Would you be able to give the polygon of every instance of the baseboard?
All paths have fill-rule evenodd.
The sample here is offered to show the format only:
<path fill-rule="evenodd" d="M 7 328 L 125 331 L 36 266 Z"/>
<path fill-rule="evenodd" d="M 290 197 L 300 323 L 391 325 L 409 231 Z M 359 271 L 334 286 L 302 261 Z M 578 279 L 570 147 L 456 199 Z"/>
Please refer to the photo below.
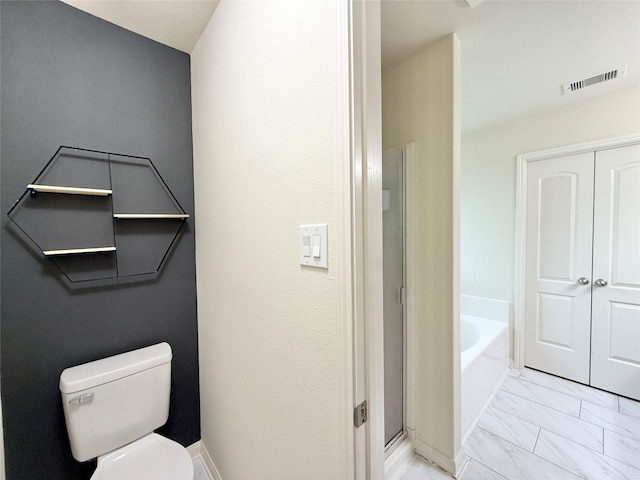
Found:
<path fill-rule="evenodd" d="M 451 475 L 455 475 L 456 470 L 455 465 L 455 460 L 447 456 L 436 449 L 418 439 L 414 439 L 414 446 L 415 452 Z"/>
<path fill-rule="evenodd" d="M 185 448 L 193 460 L 197 457 L 200 457 L 208 473 L 210 478 L 214 480 L 222 480 L 220 474 L 212 460 L 211 457 L 202 443 L 202 441 L 198 441 L 193 444 Z"/>
<path fill-rule="evenodd" d="M 385 461 L 385 480 L 399 480 L 406 470 L 413 456 L 413 437 L 412 432 L 408 432 L 407 437 L 402 442 L 389 456 Z"/>
<path fill-rule="evenodd" d="M 211 457 L 206 449 L 205 445 L 201 443 L 200 448 L 200 454 L 204 462 L 205 466 L 209 471 L 213 480 L 223 480 Z"/>
<path fill-rule="evenodd" d="M 192 459 L 200 455 L 201 455 L 201 441 L 198 441 L 187 447 L 186 448 L 187 452 L 188 452 Z"/>
<path fill-rule="evenodd" d="M 464 471 L 470 462 L 470 458 L 465 454 L 464 448 L 461 448 L 457 456 L 455 461 L 456 467 L 456 471 L 455 478 L 461 478 Z"/>
<path fill-rule="evenodd" d="M 465 454 L 463 449 L 460 450 L 455 459 L 451 458 L 434 448 L 418 439 L 414 439 L 414 448 L 416 453 L 446 472 L 447 473 L 455 478 L 459 478 L 468 463 L 469 459 Z"/>

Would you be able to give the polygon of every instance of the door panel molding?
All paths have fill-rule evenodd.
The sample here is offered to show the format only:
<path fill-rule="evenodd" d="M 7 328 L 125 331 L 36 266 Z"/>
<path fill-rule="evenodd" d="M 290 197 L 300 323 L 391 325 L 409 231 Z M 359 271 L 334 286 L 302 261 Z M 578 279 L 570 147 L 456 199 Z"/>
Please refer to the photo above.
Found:
<path fill-rule="evenodd" d="M 515 267 L 515 291 L 514 306 L 513 336 L 511 368 L 522 369 L 524 366 L 525 342 L 525 326 L 526 242 L 527 232 L 526 225 L 527 211 L 527 168 L 529 162 L 539 160 L 587 152 L 621 147 L 640 143 L 640 134 L 633 134 L 624 136 L 576 144 L 567 146 L 520 154 L 516 156 L 516 204 Z"/>
<path fill-rule="evenodd" d="M 557 174 L 539 178 L 538 204 L 537 208 L 540 213 L 538 219 L 538 242 L 537 261 L 538 278 L 548 280 L 572 281 L 574 275 L 575 239 L 576 235 L 575 224 L 577 187 L 578 175 L 574 172 L 562 172 Z M 554 236 L 558 242 L 558 236 L 562 235 L 561 241 L 568 247 L 554 251 L 544 247 L 548 247 L 548 243 L 543 241 L 549 235 Z M 567 203 L 571 206 L 564 212 L 557 212 L 560 204 Z M 544 217 L 554 221 L 549 224 L 543 222 Z M 570 198 L 561 198 L 568 193 Z M 564 186 L 563 183 L 570 183 Z"/>

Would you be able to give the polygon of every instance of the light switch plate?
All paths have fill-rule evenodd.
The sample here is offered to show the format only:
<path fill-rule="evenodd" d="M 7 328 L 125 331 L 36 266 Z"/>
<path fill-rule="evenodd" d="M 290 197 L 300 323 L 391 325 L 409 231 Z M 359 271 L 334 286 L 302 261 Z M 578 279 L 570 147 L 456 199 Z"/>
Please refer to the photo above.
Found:
<path fill-rule="evenodd" d="M 328 228 L 327 224 L 317 224 L 315 225 L 303 225 L 299 226 L 299 235 L 300 265 L 328 269 L 327 232 Z M 320 257 L 314 257 L 313 239 L 315 235 L 320 235 Z M 311 247 L 309 250 L 309 244 L 305 245 L 304 238 L 306 237 L 311 240 Z"/>

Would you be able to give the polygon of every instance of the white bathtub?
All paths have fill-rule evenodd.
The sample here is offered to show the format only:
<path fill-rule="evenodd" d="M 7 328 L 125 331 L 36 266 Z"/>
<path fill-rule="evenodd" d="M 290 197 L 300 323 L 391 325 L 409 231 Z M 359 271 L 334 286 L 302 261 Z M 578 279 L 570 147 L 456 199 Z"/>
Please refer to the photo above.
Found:
<path fill-rule="evenodd" d="M 461 315 L 460 335 L 461 361 L 461 428 L 463 444 L 480 415 L 499 387 L 508 371 L 508 324 L 483 318 L 466 315 Z"/>

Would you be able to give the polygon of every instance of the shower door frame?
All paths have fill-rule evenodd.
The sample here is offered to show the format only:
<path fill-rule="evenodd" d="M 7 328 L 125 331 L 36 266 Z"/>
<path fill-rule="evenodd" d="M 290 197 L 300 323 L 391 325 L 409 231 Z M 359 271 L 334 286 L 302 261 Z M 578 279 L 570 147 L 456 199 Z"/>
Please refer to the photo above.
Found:
<path fill-rule="evenodd" d="M 385 449 L 385 478 L 393 478 L 395 471 L 407 463 L 410 459 L 413 452 L 413 442 L 415 437 L 414 414 L 414 273 L 414 187 L 413 183 L 414 173 L 414 141 L 399 146 L 402 152 L 403 221 L 403 324 L 404 328 L 403 365 L 404 384 L 403 389 L 403 432 L 389 442 Z"/>

